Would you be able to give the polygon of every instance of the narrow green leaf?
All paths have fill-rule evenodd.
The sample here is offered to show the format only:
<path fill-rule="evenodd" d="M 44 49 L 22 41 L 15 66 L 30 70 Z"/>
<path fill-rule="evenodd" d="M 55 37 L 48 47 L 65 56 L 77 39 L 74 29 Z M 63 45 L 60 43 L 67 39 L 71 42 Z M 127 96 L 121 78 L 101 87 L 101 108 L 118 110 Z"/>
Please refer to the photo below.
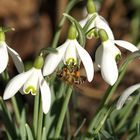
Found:
<path fill-rule="evenodd" d="M 46 127 L 43 127 L 42 136 L 42 140 L 46 140 L 47 139 L 46 134 Z"/>
<path fill-rule="evenodd" d="M 3 121 L 5 125 L 5 127 L 8 132 L 12 138 L 13 139 L 14 139 L 18 138 L 16 130 L 16 126 L 13 122 L 11 118 L 11 114 L 9 113 L 7 108 L 4 102 L 3 101 L 3 100 L 0 96 L 0 108 L 2 112 L 2 115 L 1 113 Z"/>
<path fill-rule="evenodd" d="M 41 99 L 40 101 L 39 114 L 38 118 L 38 122 L 37 135 L 37 140 L 41 140 L 42 134 L 42 127 L 43 123 L 42 125 L 43 121 L 43 117 L 42 104 Z"/>
<path fill-rule="evenodd" d="M 11 136 L 7 130 L 5 130 L 6 136 L 7 134 L 7 139 L 9 140 L 13 140 Z"/>
<path fill-rule="evenodd" d="M 23 108 L 21 115 L 20 128 L 20 132 L 21 140 L 26 140 L 26 130 L 25 126 L 26 122 L 26 117 L 25 108 Z"/>
<path fill-rule="evenodd" d="M 83 30 L 81 26 L 78 21 L 71 16 L 65 13 L 63 15 L 69 19 L 72 23 L 73 24 L 75 25 L 78 32 L 79 37 L 79 41 L 82 47 L 83 46 L 84 48 L 86 40 L 84 31 Z"/>
<path fill-rule="evenodd" d="M 28 124 L 26 122 L 25 127 L 27 132 L 28 140 L 34 140 L 32 132 Z"/>
<path fill-rule="evenodd" d="M 103 129 L 100 131 L 103 136 L 107 139 L 108 139 L 112 138 L 111 134 L 105 130 Z"/>
<path fill-rule="evenodd" d="M 130 129 L 131 130 L 135 128 L 137 123 L 140 122 L 140 104 L 138 104 L 138 107 L 133 120 L 131 124 Z"/>
<path fill-rule="evenodd" d="M 137 131 L 137 135 L 140 135 L 140 122 L 137 122 L 136 127 Z"/>
<path fill-rule="evenodd" d="M 85 123 L 86 121 L 85 117 L 84 119 L 74 134 L 74 137 L 76 137 Z"/>
<path fill-rule="evenodd" d="M 14 110 L 17 123 L 20 124 L 20 112 L 17 104 L 16 97 L 14 95 L 11 99 L 13 107 Z"/>

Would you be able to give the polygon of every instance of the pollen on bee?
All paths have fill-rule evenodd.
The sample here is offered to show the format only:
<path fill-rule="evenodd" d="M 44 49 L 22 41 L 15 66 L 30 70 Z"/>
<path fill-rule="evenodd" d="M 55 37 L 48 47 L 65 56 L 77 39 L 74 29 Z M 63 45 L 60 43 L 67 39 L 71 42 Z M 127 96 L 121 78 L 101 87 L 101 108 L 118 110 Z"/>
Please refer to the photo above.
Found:
<path fill-rule="evenodd" d="M 76 71 L 76 74 L 75 72 L 76 77 L 80 77 L 80 71 Z"/>

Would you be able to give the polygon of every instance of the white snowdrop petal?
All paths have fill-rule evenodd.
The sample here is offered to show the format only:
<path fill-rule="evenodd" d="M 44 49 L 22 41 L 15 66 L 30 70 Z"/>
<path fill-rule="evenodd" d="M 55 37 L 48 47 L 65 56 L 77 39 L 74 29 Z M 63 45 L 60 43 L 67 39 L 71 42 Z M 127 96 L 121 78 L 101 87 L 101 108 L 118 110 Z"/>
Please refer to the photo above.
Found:
<path fill-rule="evenodd" d="M 94 68 L 93 63 L 91 57 L 85 49 L 79 45 L 78 41 L 77 44 L 78 45 L 76 45 L 78 53 L 83 64 L 86 71 L 87 78 L 90 83 L 93 79 L 94 75 Z"/>
<path fill-rule="evenodd" d="M 108 48 L 104 46 L 102 59 L 101 66 L 101 73 L 103 78 L 108 84 L 113 85 L 116 81 L 118 77 L 118 70 L 117 65 L 115 60 L 115 56 L 111 51 L 110 53 L 110 48 Z"/>
<path fill-rule="evenodd" d="M 114 40 L 114 36 L 112 30 L 111 29 L 104 18 L 98 15 L 95 20 L 95 25 L 97 28 L 98 29 L 104 29 L 106 31 L 109 38 L 110 39 Z"/>
<path fill-rule="evenodd" d="M 121 109 L 124 104 L 128 98 L 133 92 L 139 88 L 140 88 L 140 83 L 136 84 L 132 86 L 131 86 L 124 91 L 120 97 L 118 101 L 116 106 L 118 110 Z"/>
<path fill-rule="evenodd" d="M 119 46 L 124 48 L 132 52 L 140 50 L 136 47 L 136 46 L 129 42 L 121 40 L 112 40 L 113 42 Z"/>
<path fill-rule="evenodd" d="M 44 113 L 47 114 L 50 109 L 51 103 L 51 92 L 48 84 L 43 77 L 41 73 L 39 77 L 39 82 L 41 94 L 42 104 L 42 108 Z"/>
<path fill-rule="evenodd" d="M 0 64 L 0 73 L 1 73 L 6 69 L 8 62 L 9 57 L 8 56 L 7 47 L 5 46 L 7 46 L 5 42 L 1 41 L 0 44 L 0 61 L 1 59 Z"/>
<path fill-rule="evenodd" d="M 28 71 L 20 74 L 15 77 L 11 80 L 10 81 L 7 85 L 5 89 L 3 99 L 5 100 L 10 98 L 15 95 L 18 91 L 18 90 L 22 89 L 21 88 L 30 76 L 32 74 L 33 70 L 34 69 L 32 69 Z"/>
<path fill-rule="evenodd" d="M 24 71 L 24 65 L 21 58 L 17 52 L 11 48 L 7 46 L 9 54 L 10 54 L 17 69 L 19 73 L 25 72 Z"/>
<path fill-rule="evenodd" d="M 58 53 L 52 54 L 50 54 L 46 57 L 43 69 L 43 74 L 44 76 L 49 75 L 54 72 L 54 71 L 64 56 L 65 51 L 69 42 L 69 40 L 67 40 L 64 44 L 57 48 Z"/>
<path fill-rule="evenodd" d="M 79 23 L 81 26 L 83 28 L 88 20 L 88 17 L 86 17 L 86 18 L 80 21 L 79 22 Z"/>

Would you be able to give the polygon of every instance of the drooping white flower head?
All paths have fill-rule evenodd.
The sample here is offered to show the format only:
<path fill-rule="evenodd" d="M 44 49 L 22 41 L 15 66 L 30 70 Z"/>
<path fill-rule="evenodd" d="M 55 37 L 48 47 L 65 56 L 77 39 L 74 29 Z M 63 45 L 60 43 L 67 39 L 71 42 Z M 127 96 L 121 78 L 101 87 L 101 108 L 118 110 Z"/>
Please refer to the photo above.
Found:
<path fill-rule="evenodd" d="M 121 54 L 120 50 L 119 50 L 115 44 L 116 44 L 132 52 L 137 51 L 138 49 L 137 47 L 130 43 L 126 41 L 120 40 L 114 40 L 108 39 L 106 32 L 102 29 L 100 30 L 99 31 L 100 36 L 102 39 L 102 45 L 99 46 L 96 51 L 95 56 L 95 61 L 97 64 L 99 68 L 100 66 L 102 76 L 103 78 L 108 84 L 113 85 L 116 81 L 118 77 L 118 70 L 116 60 L 117 56 L 120 56 Z M 104 38 L 106 39 L 103 39 Z"/>
<path fill-rule="evenodd" d="M 132 86 L 131 86 L 124 91 L 120 97 L 117 103 L 116 107 L 118 110 L 121 109 L 124 104 L 128 98 L 132 93 L 135 93 L 133 92 L 140 88 L 140 83 L 139 83 L 137 84 L 136 84 Z"/>
<path fill-rule="evenodd" d="M 54 72 L 54 71 L 57 67 L 60 62 L 63 61 L 65 65 L 70 65 L 71 63 L 71 62 L 75 64 L 73 65 L 79 65 L 79 63 L 81 60 L 83 64 L 86 71 L 87 78 L 89 82 L 91 82 L 93 78 L 94 74 L 94 69 L 92 60 L 90 56 L 86 50 L 80 45 L 76 39 L 77 32 L 74 33 L 76 34 L 72 33 L 72 37 L 70 33 L 69 32 L 68 38 L 65 43 L 57 48 L 58 53 L 54 54 L 49 54 L 46 58 L 43 69 L 43 74 L 44 76 L 49 75 Z M 72 31 L 76 30 L 77 29 L 72 29 Z M 72 26 L 71 28 L 76 28 Z"/>
<path fill-rule="evenodd" d="M 43 77 L 41 70 L 43 63 L 43 59 L 40 55 L 36 60 L 34 64 L 34 67 L 27 71 L 28 72 L 24 72 L 20 74 L 19 74 L 11 80 L 9 82 L 5 89 L 3 99 L 6 100 L 10 98 L 15 95 L 18 91 L 22 89 L 22 93 L 25 94 L 27 94 L 32 93 L 30 94 L 35 95 L 39 93 L 39 89 L 40 89 L 42 100 L 42 105 L 43 111 L 45 114 L 49 111 L 51 103 L 51 94 L 50 89 L 48 84 Z"/>
<path fill-rule="evenodd" d="M 19 73 L 23 72 L 24 70 L 24 66 L 22 61 L 18 53 L 8 46 L 5 41 L 5 35 L 3 30 L 2 29 L 1 27 L 0 30 L 0 61 L 1 59 L 0 66 L 0 73 L 1 73 L 6 69 L 8 62 L 9 59 L 8 52 L 12 58 L 15 65 Z"/>
<path fill-rule="evenodd" d="M 97 33 L 99 29 L 104 29 L 106 32 L 109 38 L 110 39 L 114 39 L 114 37 L 113 33 L 106 20 L 96 12 L 96 8 L 93 2 L 93 0 L 88 0 L 87 3 L 87 9 L 88 13 L 87 17 L 79 22 L 82 27 L 84 27 L 88 21 L 92 16 L 96 16 L 95 17 L 87 30 L 87 32 L 94 28 L 97 30 Z M 87 38 L 91 39 L 90 38 L 92 37 L 93 32 L 91 30 L 91 37 L 90 36 L 88 37 L 87 35 Z"/>

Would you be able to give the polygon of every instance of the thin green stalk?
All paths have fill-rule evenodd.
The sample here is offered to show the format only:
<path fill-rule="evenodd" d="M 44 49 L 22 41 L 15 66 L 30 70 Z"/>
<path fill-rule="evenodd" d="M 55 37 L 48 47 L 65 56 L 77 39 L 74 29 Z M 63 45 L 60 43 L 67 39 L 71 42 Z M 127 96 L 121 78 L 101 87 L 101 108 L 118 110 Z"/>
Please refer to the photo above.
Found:
<path fill-rule="evenodd" d="M 60 20 L 60 21 L 56 29 L 56 32 L 52 42 L 52 46 L 51 44 L 52 48 L 56 48 L 57 46 L 61 31 L 62 28 L 66 18 L 64 15 Z M 81 0 L 71 0 L 68 4 L 66 8 L 65 13 L 67 13 L 68 14 L 75 5 L 75 4 L 79 2 Z"/>
<path fill-rule="evenodd" d="M 35 97 L 34 103 L 34 107 L 33 120 L 33 128 L 34 136 L 36 139 L 37 135 L 37 131 L 38 123 L 38 119 L 39 105 L 39 95 L 38 93 Z"/>
<path fill-rule="evenodd" d="M 65 98 L 63 104 L 60 114 L 56 128 L 56 130 L 54 136 L 55 139 L 59 138 L 60 136 L 61 131 L 64 120 L 67 110 L 68 104 L 72 93 L 72 89 L 73 88 L 69 87 Z"/>
<path fill-rule="evenodd" d="M 69 139 L 71 137 L 70 132 L 71 132 L 70 121 L 70 114 L 69 109 L 67 109 L 66 116 L 66 123 L 67 135 L 67 139 Z"/>
<path fill-rule="evenodd" d="M 46 127 L 44 125 L 42 133 L 42 140 L 46 140 L 47 139 L 46 136 Z"/>
<path fill-rule="evenodd" d="M 43 116 L 42 105 L 41 98 L 40 100 L 40 104 L 39 111 L 38 122 L 37 135 L 37 140 L 41 140 L 42 136 L 42 127 L 43 123 L 42 125 L 43 121 Z"/>
<path fill-rule="evenodd" d="M 17 104 L 16 97 L 14 96 L 10 99 L 12 100 L 13 108 L 15 113 L 16 119 L 18 124 L 20 124 L 21 120 L 20 119 L 20 114 L 19 109 Z"/>

